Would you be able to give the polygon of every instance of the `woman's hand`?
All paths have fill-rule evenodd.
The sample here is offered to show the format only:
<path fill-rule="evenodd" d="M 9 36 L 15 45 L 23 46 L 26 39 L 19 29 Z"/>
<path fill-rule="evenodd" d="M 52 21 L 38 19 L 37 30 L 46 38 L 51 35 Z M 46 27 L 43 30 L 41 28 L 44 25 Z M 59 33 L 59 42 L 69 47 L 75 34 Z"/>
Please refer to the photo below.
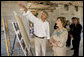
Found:
<path fill-rule="evenodd" d="M 58 47 L 58 46 L 56 42 L 51 44 L 54 45 L 52 46 Z"/>
<path fill-rule="evenodd" d="M 53 38 L 53 36 L 50 40 L 51 43 L 55 42 Z"/>
<path fill-rule="evenodd" d="M 52 38 L 51 37 L 50 41 L 52 44 L 52 45 L 57 47 L 58 46 L 54 39 Z"/>
<path fill-rule="evenodd" d="M 26 13 L 28 9 L 26 9 L 28 8 L 24 6 L 26 5 L 22 4 L 24 3 L 18 2 L 18 5 L 22 8 L 23 8 Z"/>

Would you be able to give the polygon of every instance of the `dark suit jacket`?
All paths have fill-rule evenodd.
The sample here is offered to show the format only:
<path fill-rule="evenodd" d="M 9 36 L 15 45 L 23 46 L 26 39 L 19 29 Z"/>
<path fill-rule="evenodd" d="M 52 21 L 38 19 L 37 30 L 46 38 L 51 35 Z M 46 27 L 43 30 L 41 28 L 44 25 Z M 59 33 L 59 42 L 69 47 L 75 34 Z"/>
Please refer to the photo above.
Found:
<path fill-rule="evenodd" d="M 79 40 L 81 37 L 81 32 L 82 28 L 81 24 L 77 24 L 75 27 L 75 24 L 71 24 L 70 27 L 70 34 L 72 34 L 74 39 L 77 40 Z"/>

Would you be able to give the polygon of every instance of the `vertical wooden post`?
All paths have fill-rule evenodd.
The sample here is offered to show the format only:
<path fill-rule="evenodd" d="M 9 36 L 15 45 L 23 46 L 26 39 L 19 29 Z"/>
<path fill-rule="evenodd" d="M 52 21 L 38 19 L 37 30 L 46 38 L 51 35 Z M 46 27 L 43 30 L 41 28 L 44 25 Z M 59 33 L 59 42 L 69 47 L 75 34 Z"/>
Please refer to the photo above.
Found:
<path fill-rule="evenodd" d="M 4 18 L 2 18 L 2 22 L 3 26 L 4 34 L 6 46 L 7 54 L 9 57 L 8 45 L 7 44 L 7 40 L 6 35 L 7 37 L 6 33 L 5 28 Z"/>
<path fill-rule="evenodd" d="M 8 41 L 9 47 L 9 51 L 11 51 L 11 49 L 10 41 L 8 29 L 7 18 L 5 22 L 6 22 L 6 29 Z"/>

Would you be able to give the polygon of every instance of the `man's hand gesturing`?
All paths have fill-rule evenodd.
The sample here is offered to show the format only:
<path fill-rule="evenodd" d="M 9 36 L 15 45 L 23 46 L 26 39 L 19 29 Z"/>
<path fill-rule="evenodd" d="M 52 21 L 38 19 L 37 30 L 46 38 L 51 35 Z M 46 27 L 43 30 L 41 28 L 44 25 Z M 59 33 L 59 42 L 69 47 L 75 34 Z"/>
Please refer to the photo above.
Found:
<path fill-rule="evenodd" d="M 18 2 L 18 5 L 22 8 L 24 9 L 25 13 L 26 13 L 28 9 L 26 9 L 28 8 L 24 6 L 26 5 L 22 4 L 24 3 Z"/>

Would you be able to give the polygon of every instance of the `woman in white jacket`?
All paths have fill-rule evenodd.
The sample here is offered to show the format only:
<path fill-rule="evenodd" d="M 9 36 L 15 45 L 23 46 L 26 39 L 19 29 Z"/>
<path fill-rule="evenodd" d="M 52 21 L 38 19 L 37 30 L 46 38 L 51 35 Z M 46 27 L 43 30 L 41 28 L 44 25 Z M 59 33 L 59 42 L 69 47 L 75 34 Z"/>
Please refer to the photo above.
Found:
<path fill-rule="evenodd" d="M 66 21 L 65 17 L 58 17 L 56 22 L 58 27 L 53 33 L 51 37 L 50 43 L 51 42 L 53 46 L 54 56 L 66 56 L 66 44 L 68 33 L 66 29 L 64 27 L 66 23 Z"/>

